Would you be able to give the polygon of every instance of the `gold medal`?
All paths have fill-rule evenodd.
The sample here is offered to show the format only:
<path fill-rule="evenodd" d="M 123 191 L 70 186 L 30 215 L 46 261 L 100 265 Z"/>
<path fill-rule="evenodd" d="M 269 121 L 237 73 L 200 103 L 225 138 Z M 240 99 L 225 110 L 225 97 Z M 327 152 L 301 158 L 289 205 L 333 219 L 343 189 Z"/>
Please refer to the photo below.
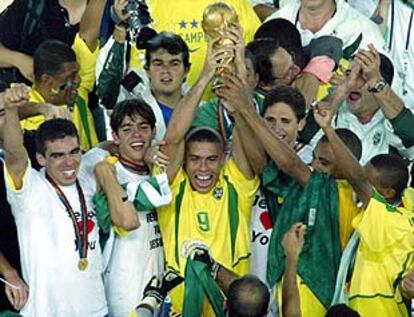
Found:
<path fill-rule="evenodd" d="M 81 271 L 87 270 L 86 269 L 88 266 L 88 262 L 87 258 L 81 258 L 78 263 L 78 269 Z"/>

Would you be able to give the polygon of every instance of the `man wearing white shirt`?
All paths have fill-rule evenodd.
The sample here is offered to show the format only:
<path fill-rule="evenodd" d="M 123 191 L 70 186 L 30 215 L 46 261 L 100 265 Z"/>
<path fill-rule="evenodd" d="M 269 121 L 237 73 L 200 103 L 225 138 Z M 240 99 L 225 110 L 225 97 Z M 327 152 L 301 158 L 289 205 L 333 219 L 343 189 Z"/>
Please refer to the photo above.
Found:
<path fill-rule="evenodd" d="M 37 131 L 37 159 L 44 168 L 40 172 L 31 168 L 27 152 L 23 145 L 22 133 L 19 126 L 18 108 L 27 104 L 29 99 L 28 90 L 24 85 L 20 89 L 6 90 L 5 123 L 4 130 L 5 174 L 8 199 L 17 225 L 22 265 L 23 276 L 30 288 L 29 299 L 20 313 L 25 316 L 45 316 L 78 317 L 89 316 L 103 317 L 108 313 L 101 274 L 102 269 L 96 215 L 91 207 L 84 191 L 86 180 L 78 177 L 81 158 L 79 140 L 76 129 L 70 121 L 63 119 L 55 119 L 45 122 Z"/>

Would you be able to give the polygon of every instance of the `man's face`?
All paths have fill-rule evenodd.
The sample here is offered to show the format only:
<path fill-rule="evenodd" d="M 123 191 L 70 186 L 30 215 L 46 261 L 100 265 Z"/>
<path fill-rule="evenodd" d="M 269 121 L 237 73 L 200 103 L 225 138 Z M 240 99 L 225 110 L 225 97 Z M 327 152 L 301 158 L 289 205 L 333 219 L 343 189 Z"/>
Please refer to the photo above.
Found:
<path fill-rule="evenodd" d="M 273 81 L 274 86 L 282 85 L 291 85 L 295 78 L 296 78 L 300 71 L 299 66 L 295 65 L 292 57 L 285 48 L 279 47 L 275 52 L 270 58 L 270 59 L 272 65 L 272 69 Z"/>
<path fill-rule="evenodd" d="M 164 95 L 168 96 L 181 91 L 181 86 L 188 72 L 184 65 L 183 60 L 182 53 L 174 55 L 172 55 L 164 49 L 161 48 L 151 54 L 150 61 L 147 70 L 148 77 L 150 78 L 152 91 L 157 95 Z"/>
<path fill-rule="evenodd" d="M 362 72 L 359 72 L 354 84 L 352 90 L 348 95 L 346 101 L 349 111 L 358 117 L 373 113 L 379 109 L 379 106 L 374 97 L 372 93 L 368 92 L 368 86 L 365 81 L 363 77 Z M 356 66 L 353 61 L 350 66 L 349 70 Z"/>
<path fill-rule="evenodd" d="M 152 129 L 148 121 L 139 115 L 137 114 L 132 117 L 126 115 L 123 120 L 121 125 L 116 133 L 113 133 L 113 137 L 114 141 L 118 146 L 120 155 L 136 163 L 142 163 L 144 158 L 145 152 L 151 144 L 151 141 L 155 133 L 155 129 Z"/>
<path fill-rule="evenodd" d="M 220 144 L 213 142 L 192 142 L 187 144 L 185 156 L 185 169 L 194 190 L 201 193 L 207 193 L 215 186 L 218 180 L 220 172 L 224 164 L 225 154 Z"/>
<path fill-rule="evenodd" d="M 36 156 L 40 165 L 45 167 L 48 174 L 58 185 L 68 186 L 75 183 L 79 169 L 81 158 L 81 151 L 78 139 L 76 137 L 66 136 L 64 138 L 46 142 L 46 150 L 44 155 L 37 153 Z"/>
<path fill-rule="evenodd" d="M 291 147 L 293 147 L 296 141 L 298 132 L 303 128 L 303 121 L 299 122 L 290 106 L 282 102 L 278 102 L 268 107 L 265 112 L 264 117 L 268 125 L 277 136 Z"/>
<path fill-rule="evenodd" d="M 75 101 L 78 94 L 78 89 L 81 83 L 81 79 L 79 73 L 79 67 L 77 62 L 67 62 L 62 65 L 62 70 L 59 74 L 55 75 L 49 75 L 48 86 L 49 91 L 50 89 L 50 100 L 45 100 L 48 102 L 57 105 L 73 105 Z"/>
<path fill-rule="evenodd" d="M 336 164 L 335 157 L 332 149 L 329 142 L 319 142 L 316 147 L 314 151 L 314 155 L 312 163 L 312 167 L 317 171 L 323 173 L 327 173 L 331 175 L 335 178 L 341 178 L 337 169 Z"/>

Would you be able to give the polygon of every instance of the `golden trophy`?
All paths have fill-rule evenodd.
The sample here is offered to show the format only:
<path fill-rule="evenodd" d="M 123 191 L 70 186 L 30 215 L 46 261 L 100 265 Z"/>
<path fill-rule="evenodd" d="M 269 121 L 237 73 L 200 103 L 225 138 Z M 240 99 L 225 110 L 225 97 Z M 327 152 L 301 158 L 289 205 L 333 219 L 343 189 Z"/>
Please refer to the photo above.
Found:
<path fill-rule="evenodd" d="M 239 23 L 237 12 L 231 5 L 225 2 L 216 2 L 207 6 L 203 12 L 202 27 L 206 36 L 209 41 L 216 38 L 221 38 L 213 47 L 214 51 L 226 45 L 235 44 L 231 39 L 226 36 L 226 32 L 229 28 L 234 27 Z M 216 70 L 215 78 L 213 81 L 213 90 L 221 85 L 220 82 L 220 75 L 227 71 L 223 68 Z M 231 71 L 235 73 L 234 57 L 232 56 L 222 58 L 221 62 L 231 66 Z"/>

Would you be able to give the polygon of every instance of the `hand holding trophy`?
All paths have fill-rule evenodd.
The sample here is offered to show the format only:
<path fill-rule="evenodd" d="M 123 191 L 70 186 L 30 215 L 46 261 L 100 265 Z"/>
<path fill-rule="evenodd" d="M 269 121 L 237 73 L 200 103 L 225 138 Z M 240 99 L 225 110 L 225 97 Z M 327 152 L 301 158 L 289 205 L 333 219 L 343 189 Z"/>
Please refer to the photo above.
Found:
<path fill-rule="evenodd" d="M 239 21 L 237 13 L 231 5 L 225 2 L 215 2 L 206 7 L 203 13 L 202 27 L 209 41 L 219 38 L 214 44 L 212 49 L 216 51 L 227 46 L 235 44 L 228 34 L 228 30 L 238 25 Z M 230 66 L 229 68 L 217 68 L 212 88 L 213 90 L 221 86 L 220 79 L 221 75 L 228 72 L 235 73 L 234 54 L 229 54 L 225 56 L 218 62 L 222 64 L 226 64 Z"/>

